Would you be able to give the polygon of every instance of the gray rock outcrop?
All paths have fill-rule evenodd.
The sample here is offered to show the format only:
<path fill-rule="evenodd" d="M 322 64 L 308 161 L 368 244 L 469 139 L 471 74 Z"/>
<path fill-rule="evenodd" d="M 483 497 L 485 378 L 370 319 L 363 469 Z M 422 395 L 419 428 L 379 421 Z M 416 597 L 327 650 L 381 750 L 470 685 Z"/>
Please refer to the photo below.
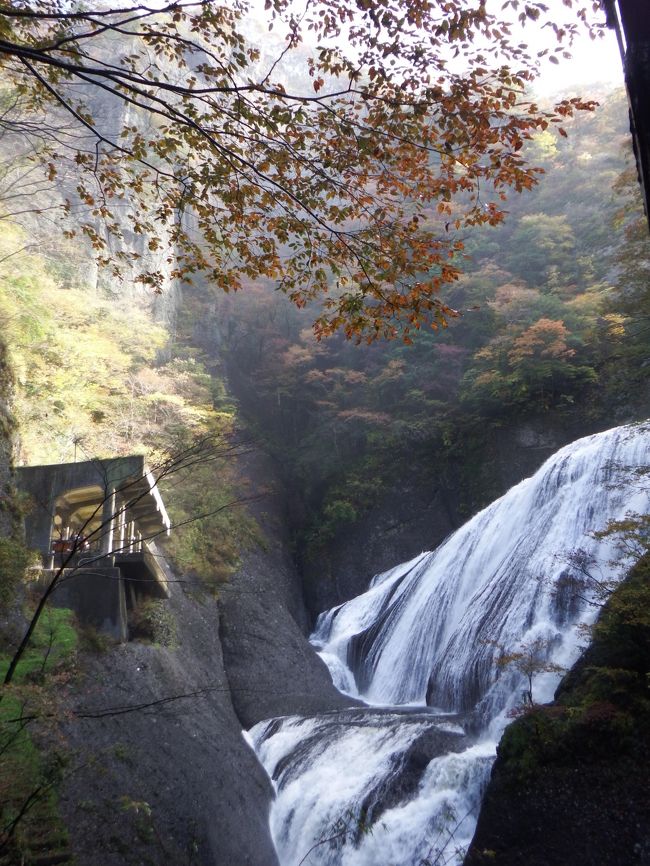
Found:
<path fill-rule="evenodd" d="M 221 640 L 225 667 L 235 709 L 243 727 L 249 728 L 261 720 L 281 715 L 315 713 L 360 703 L 342 696 L 333 686 L 329 672 L 308 641 L 309 619 L 303 599 L 302 585 L 289 551 L 285 510 L 286 498 L 267 455 L 257 451 L 247 456 L 244 471 L 252 480 L 256 489 L 266 489 L 266 495 L 253 505 L 252 510 L 264 534 L 264 547 L 258 546 L 246 552 L 242 566 L 220 593 Z"/>
<path fill-rule="evenodd" d="M 276 866 L 277 862 L 268 827 L 268 809 L 273 795 L 271 784 L 241 732 L 242 726 L 233 709 L 220 646 L 217 606 L 214 599 L 194 596 L 192 587 L 178 582 L 171 585 L 170 609 L 175 619 L 179 645 L 172 649 L 134 642 L 117 646 L 106 653 L 85 657 L 84 670 L 69 699 L 70 709 L 82 716 L 68 721 L 64 731 L 71 760 L 60 800 L 77 866 L 120 866 L 145 863 L 214 866 Z"/>

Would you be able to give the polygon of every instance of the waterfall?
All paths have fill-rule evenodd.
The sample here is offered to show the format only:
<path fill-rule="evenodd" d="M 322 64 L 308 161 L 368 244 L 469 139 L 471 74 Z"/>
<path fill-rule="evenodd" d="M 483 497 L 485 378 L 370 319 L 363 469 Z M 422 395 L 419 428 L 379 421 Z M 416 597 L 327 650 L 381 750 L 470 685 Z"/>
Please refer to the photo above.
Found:
<path fill-rule="evenodd" d="M 596 538 L 592 533 L 629 514 L 647 512 L 650 503 L 643 470 L 650 462 L 650 424 L 618 428 L 579 440 L 560 450 L 531 478 L 524 480 L 458 530 L 439 547 L 374 578 L 366 593 L 320 616 L 312 638 L 341 690 L 382 709 L 356 710 L 305 718 L 292 717 L 259 724 L 250 732 L 258 752 L 278 792 L 270 819 L 282 866 L 316 866 L 416 866 L 423 863 L 451 864 L 470 840 L 497 741 L 510 709 L 520 703 L 526 680 L 515 668 L 498 671 L 497 656 L 534 643 L 554 666 L 570 667 L 580 651 L 577 623 L 593 623 L 597 613 L 590 579 L 575 593 L 561 589 L 578 564 L 586 565 L 600 582 L 620 579 L 627 565 L 613 538 Z M 551 699 L 560 674 L 544 673 L 534 679 L 534 699 L 540 703 Z M 443 714 L 458 713 L 476 735 L 473 741 L 458 732 L 458 717 Z"/>

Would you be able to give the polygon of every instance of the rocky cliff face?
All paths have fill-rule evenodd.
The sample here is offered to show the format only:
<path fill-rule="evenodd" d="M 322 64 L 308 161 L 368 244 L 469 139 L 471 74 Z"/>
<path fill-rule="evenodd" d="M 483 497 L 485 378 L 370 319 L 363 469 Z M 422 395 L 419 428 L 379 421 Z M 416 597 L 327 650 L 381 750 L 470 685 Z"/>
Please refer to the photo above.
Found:
<path fill-rule="evenodd" d="M 166 648 L 130 642 L 98 655 L 84 655 L 80 675 L 69 698 L 69 707 L 86 717 L 71 719 L 64 731 L 70 762 L 60 801 L 63 816 L 69 831 L 72 850 L 79 866 L 123 866 L 127 864 L 201 864 L 205 866 L 273 866 L 277 863 L 268 830 L 267 812 L 272 796 L 271 785 L 241 733 L 242 726 L 234 710 L 220 644 L 218 611 L 215 600 L 193 596 L 192 586 L 175 582 L 169 604 L 176 623 L 178 647 Z"/>
<path fill-rule="evenodd" d="M 327 668 L 308 642 L 309 617 L 305 606 L 300 578 L 290 552 L 285 491 L 267 455 L 258 450 L 247 456 L 245 465 L 239 468 L 244 479 L 265 494 L 251 509 L 264 535 L 263 547 L 258 545 L 245 553 L 242 566 L 221 591 L 219 606 L 224 664 L 232 695 L 233 705 L 243 727 L 248 728 L 264 719 L 280 715 L 317 712 L 352 705 L 355 701 L 344 697 L 334 688 Z"/>
<path fill-rule="evenodd" d="M 313 615 L 350 599 L 365 591 L 372 576 L 410 559 L 425 550 L 432 550 L 474 514 L 504 493 L 512 486 L 535 472 L 547 458 L 564 445 L 581 437 L 605 429 L 608 425 L 583 423 L 580 427 L 569 426 L 545 417 L 522 424 L 488 429 L 476 439 L 470 448 L 461 449 L 461 457 L 443 462 L 435 451 L 423 456 L 410 465 L 404 464 L 399 480 L 357 522 L 342 527 L 331 542 L 318 551 L 303 558 L 302 567 L 308 606 Z"/>
<path fill-rule="evenodd" d="M 282 714 L 325 710 L 355 703 L 336 692 L 326 668 L 310 646 L 305 635 L 308 619 L 295 567 L 287 550 L 283 495 L 265 455 L 250 454 L 241 468 L 243 484 L 254 478 L 254 488 L 268 491 L 254 508 L 265 539 L 246 553 L 241 568 L 220 591 L 218 600 L 199 594 L 193 583 L 172 575 L 169 607 L 176 624 L 178 647 L 164 648 L 131 641 L 98 655 L 84 655 L 82 672 L 69 699 L 70 708 L 85 715 L 66 724 L 65 736 L 72 755 L 72 769 L 63 790 L 62 807 L 78 866 L 118 866 L 143 863 L 215 866 L 274 866 L 277 862 L 268 827 L 268 811 L 273 794 L 270 782 L 241 733 L 259 720 Z"/>

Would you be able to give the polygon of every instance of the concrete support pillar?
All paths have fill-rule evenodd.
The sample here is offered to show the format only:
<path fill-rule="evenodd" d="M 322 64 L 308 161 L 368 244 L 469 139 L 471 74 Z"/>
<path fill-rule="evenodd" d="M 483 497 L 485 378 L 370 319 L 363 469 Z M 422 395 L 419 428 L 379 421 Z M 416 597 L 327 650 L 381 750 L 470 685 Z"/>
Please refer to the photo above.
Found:
<path fill-rule="evenodd" d="M 118 624 L 119 634 L 119 639 L 122 643 L 128 640 L 128 616 L 124 581 L 121 576 L 119 579 L 119 620 Z"/>
<path fill-rule="evenodd" d="M 125 545 L 126 525 L 126 515 L 124 509 L 122 508 L 119 515 L 119 540 L 118 549 L 120 552 L 124 552 Z"/>
<path fill-rule="evenodd" d="M 137 606 L 137 597 L 134 584 L 133 584 L 132 580 L 126 584 L 128 590 L 129 598 L 128 600 L 132 609 Z"/>
<path fill-rule="evenodd" d="M 111 486 L 107 491 L 107 495 L 103 503 L 102 516 L 102 526 L 101 551 L 103 555 L 110 555 L 113 549 L 113 535 L 115 523 L 115 487 Z"/>

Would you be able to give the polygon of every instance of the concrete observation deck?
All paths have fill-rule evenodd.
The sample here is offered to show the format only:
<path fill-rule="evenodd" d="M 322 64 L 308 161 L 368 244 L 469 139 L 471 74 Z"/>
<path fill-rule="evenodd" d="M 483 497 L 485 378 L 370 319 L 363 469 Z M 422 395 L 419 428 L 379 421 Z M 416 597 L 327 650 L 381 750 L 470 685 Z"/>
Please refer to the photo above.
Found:
<path fill-rule="evenodd" d="M 170 523 L 155 477 L 146 466 L 143 456 L 135 455 L 105 460 L 93 460 L 76 463 L 20 467 L 16 469 L 17 486 L 29 497 L 29 510 L 25 518 L 25 535 L 27 545 L 41 554 L 42 566 L 41 580 L 48 583 L 57 571 L 62 571 L 59 583 L 52 597 L 53 604 L 73 608 L 82 623 L 89 624 L 122 640 L 128 639 L 128 612 L 148 597 L 165 598 L 169 596 L 167 577 L 153 545 L 154 540 L 169 533 Z"/>

